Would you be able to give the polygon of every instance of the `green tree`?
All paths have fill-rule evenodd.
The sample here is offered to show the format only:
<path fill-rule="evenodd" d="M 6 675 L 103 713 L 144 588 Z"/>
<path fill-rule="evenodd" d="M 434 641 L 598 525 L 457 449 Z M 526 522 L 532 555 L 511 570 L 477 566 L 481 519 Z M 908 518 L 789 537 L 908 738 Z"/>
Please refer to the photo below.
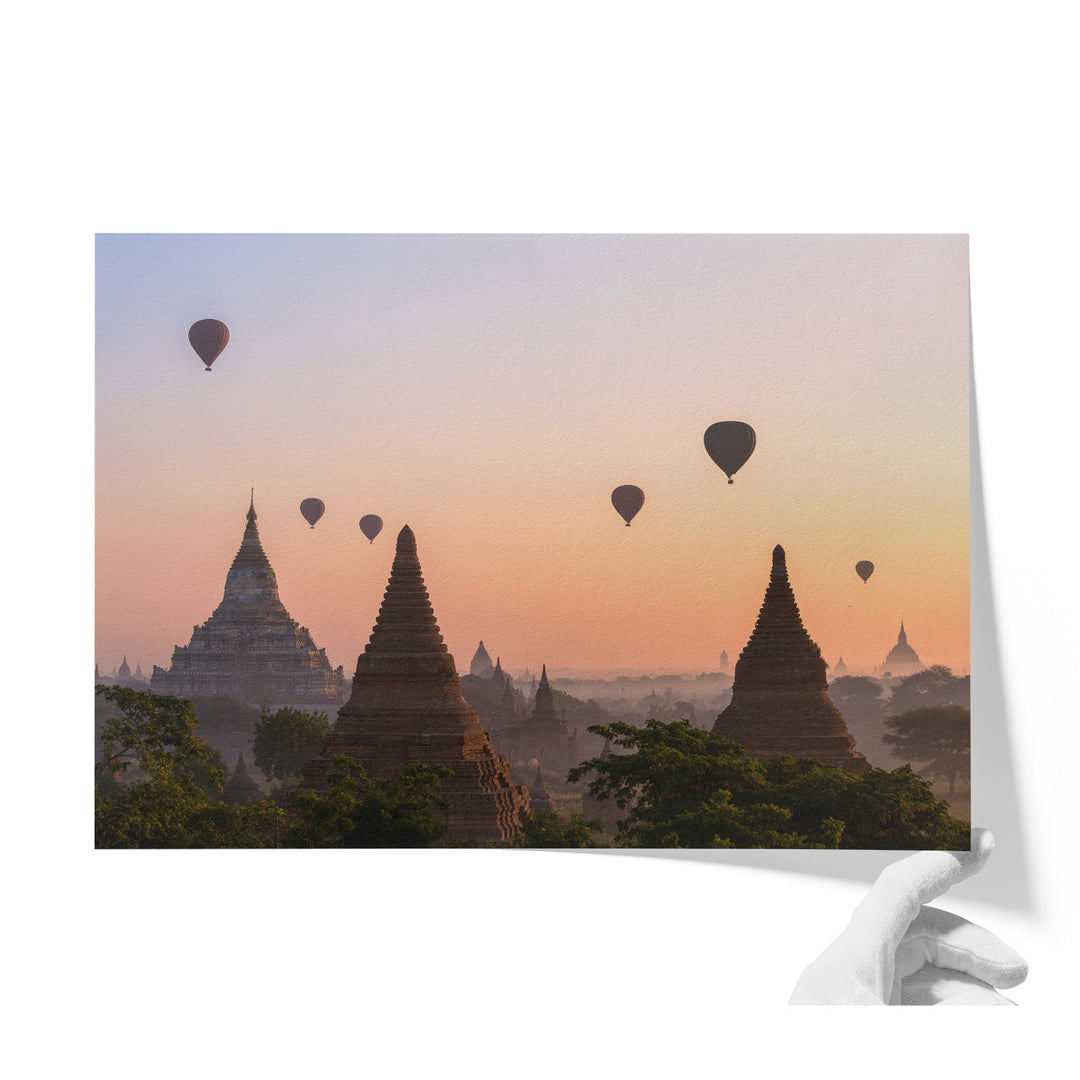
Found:
<path fill-rule="evenodd" d="M 441 846 L 449 830 L 444 816 L 449 806 L 438 794 L 439 785 L 453 774 L 445 766 L 414 764 L 406 767 L 400 774 L 385 780 L 371 778 L 361 765 L 344 755 L 334 755 L 327 792 L 319 792 L 303 787 L 288 797 L 284 847 L 405 848 Z"/>
<path fill-rule="evenodd" d="M 970 709 L 970 676 L 955 677 L 950 669 L 942 665 L 936 665 L 900 679 L 893 689 L 886 705 L 887 714 L 895 716 L 918 708 L 941 705 L 959 705 Z"/>
<path fill-rule="evenodd" d="M 628 814 L 618 827 L 616 842 L 619 846 L 721 848 L 729 847 L 958 848 L 968 844 L 966 826 L 949 817 L 947 804 L 934 798 L 928 784 L 908 769 L 851 774 L 840 768 L 807 759 L 780 758 L 761 760 L 748 756 L 742 746 L 680 721 L 668 725 L 651 719 L 642 729 L 618 722 L 593 730 L 624 751 L 608 759 L 592 759 L 571 770 L 568 778 L 576 782 L 595 772 L 588 789 L 594 797 L 612 797 Z"/>
<path fill-rule="evenodd" d="M 828 685 L 828 695 L 847 721 L 853 718 L 865 721 L 871 721 L 882 717 L 883 698 L 883 685 L 876 680 L 866 676 L 839 676 Z"/>
<path fill-rule="evenodd" d="M 950 816 L 948 803 L 936 797 L 927 781 L 905 766 L 892 771 L 874 769 L 860 775 L 812 760 L 777 757 L 763 762 L 771 798 L 791 811 L 790 827 L 799 833 L 832 846 L 848 849 L 923 849 L 958 850 L 970 846 L 969 825 Z M 828 842 L 831 828 L 839 828 L 836 845 Z"/>
<path fill-rule="evenodd" d="M 253 747 L 255 764 L 268 777 L 286 781 L 298 778 L 306 761 L 321 750 L 331 726 L 326 714 L 314 713 L 283 707 L 272 713 L 264 710 L 255 726 Z"/>
<path fill-rule="evenodd" d="M 273 814 L 268 806 L 230 807 L 216 803 L 214 796 L 223 786 L 227 774 L 220 756 L 197 732 L 197 721 L 190 701 L 122 687 L 95 686 L 95 693 L 115 707 L 115 715 L 103 717 L 100 726 L 101 759 L 96 766 L 95 803 L 95 844 L 101 848 L 141 848 L 266 846 Z"/>
<path fill-rule="evenodd" d="M 892 759 L 886 746 L 882 743 L 883 727 L 884 686 L 873 678 L 862 676 L 841 676 L 832 681 L 828 688 L 829 697 L 841 713 L 851 734 L 855 737 L 858 751 L 864 754 L 871 763 L 878 766 L 890 764 Z"/>
<path fill-rule="evenodd" d="M 534 811 L 527 816 L 523 830 L 517 846 L 532 848 L 570 848 L 603 847 L 593 834 L 602 830 L 602 821 L 586 821 L 581 813 L 572 813 L 568 821 L 563 822 L 556 814 L 544 811 Z"/>
<path fill-rule="evenodd" d="M 919 771 L 933 779 L 941 778 L 948 782 L 950 797 L 955 793 L 955 785 L 958 778 L 970 783 L 970 710 L 958 705 L 940 705 L 915 709 L 887 719 L 885 723 L 890 732 L 884 736 L 884 740 L 899 758 L 923 764 Z"/>

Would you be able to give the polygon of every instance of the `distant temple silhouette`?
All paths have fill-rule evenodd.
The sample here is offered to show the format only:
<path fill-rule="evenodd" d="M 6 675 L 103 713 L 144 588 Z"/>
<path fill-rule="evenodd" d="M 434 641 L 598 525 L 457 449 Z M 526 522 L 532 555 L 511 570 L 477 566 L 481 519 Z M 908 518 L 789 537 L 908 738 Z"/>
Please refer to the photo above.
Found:
<path fill-rule="evenodd" d="M 439 794 L 449 805 L 447 816 L 450 841 L 470 841 L 481 845 L 507 843 L 520 831 L 529 808 L 527 789 L 510 781 L 508 762 L 495 752 L 475 709 L 464 700 L 454 660 L 444 644 L 423 579 L 413 531 L 406 525 L 398 536 L 395 556 L 382 604 L 365 651 L 358 657 L 350 699 L 341 709 L 320 754 L 308 760 L 303 769 L 301 786 L 327 791 L 334 755 L 344 755 L 360 763 L 373 778 L 386 779 L 415 763 L 446 765 L 453 775 L 439 786 Z"/>
<path fill-rule="evenodd" d="M 478 648 L 472 659 L 470 667 L 470 674 L 482 678 L 490 678 L 493 673 L 493 666 L 488 653 L 485 648 L 483 641 L 481 640 Z"/>
<path fill-rule="evenodd" d="M 904 676 L 923 670 L 924 666 L 916 653 L 908 642 L 903 622 L 901 622 L 897 643 L 888 654 L 879 669 L 882 674 L 886 673 L 896 676 Z"/>
<path fill-rule="evenodd" d="M 168 670 L 155 665 L 150 682 L 152 692 L 183 697 L 227 695 L 252 705 L 334 706 L 344 702 L 344 668 L 332 669 L 324 649 L 316 647 L 309 632 L 290 617 L 279 596 L 276 576 L 260 542 L 252 495 L 242 542 L 227 575 L 222 601 L 203 625 L 194 627 L 189 645 L 176 647 Z"/>
<path fill-rule="evenodd" d="M 132 673 L 125 654 L 119 669 L 114 669 L 111 676 L 107 677 L 101 675 L 97 664 L 95 664 L 95 683 L 107 686 L 118 686 L 143 691 L 150 690 L 150 685 L 137 661 L 135 673 Z"/>
<path fill-rule="evenodd" d="M 854 749 L 855 741 L 827 692 L 826 665 L 818 647 L 804 627 L 788 578 L 784 549 L 778 545 L 773 550 L 771 576 L 753 633 L 736 663 L 731 703 L 718 715 L 712 732 L 740 743 L 755 757 L 793 756 L 814 759 L 860 773 L 870 769 L 865 757 Z"/>
<path fill-rule="evenodd" d="M 581 761 L 578 736 L 556 713 L 553 694 L 544 665 L 533 699 L 531 712 L 519 709 L 508 679 L 497 672 L 505 684 L 499 706 L 487 719 L 487 728 L 499 753 L 506 755 L 513 762 L 525 762 L 535 759 L 552 769 L 567 770 Z"/>
<path fill-rule="evenodd" d="M 534 812 L 556 813 L 556 807 L 543 779 L 541 767 L 538 762 L 534 780 L 529 786 L 531 809 Z"/>
<path fill-rule="evenodd" d="M 222 801 L 231 805 L 243 805 L 258 801 L 265 801 L 265 796 L 258 784 L 248 773 L 242 751 L 238 756 L 234 772 L 225 785 L 222 796 Z"/>

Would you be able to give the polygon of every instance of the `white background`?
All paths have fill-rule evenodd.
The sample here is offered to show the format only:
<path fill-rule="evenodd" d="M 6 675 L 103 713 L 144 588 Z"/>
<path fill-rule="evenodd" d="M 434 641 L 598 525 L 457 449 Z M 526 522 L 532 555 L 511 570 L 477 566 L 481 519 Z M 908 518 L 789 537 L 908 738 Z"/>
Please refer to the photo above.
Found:
<path fill-rule="evenodd" d="M 64 1076 L 100 1070 L 161 1076 L 423 1075 L 503 1072 L 524 1076 L 848 1073 L 894 1076 L 964 1067 L 982 1075 L 1058 1075 L 1072 1057 L 1075 872 L 1075 557 L 1076 65 L 1068 4 L 936 3 L 490 4 L 308 5 L 58 5 L 8 17 L 4 91 L 8 105 L 8 387 L 3 426 L 8 467 L 6 680 L 20 689 L 7 718 L 8 964 L 14 1076 Z M 997 831 L 1000 848 L 987 872 L 943 903 L 995 929 L 1030 959 L 1031 977 L 1004 1014 L 831 1013 L 783 1007 L 798 972 L 837 932 L 885 857 L 800 865 L 795 856 L 668 859 L 560 853 L 93 853 L 88 776 L 92 590 L 93 235 L 94 231 L 438 231 L 970 232 L 975 381 L 985 513 L 989 574 L 973 574 L 977 822 Z"/>

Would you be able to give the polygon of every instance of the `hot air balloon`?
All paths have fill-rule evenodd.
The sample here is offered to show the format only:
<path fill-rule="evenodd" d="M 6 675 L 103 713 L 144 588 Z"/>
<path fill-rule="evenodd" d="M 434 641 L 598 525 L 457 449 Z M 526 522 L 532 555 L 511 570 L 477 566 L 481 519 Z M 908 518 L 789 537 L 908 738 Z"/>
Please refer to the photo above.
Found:
<path fill-rule="evenodd" d="M 225 324 L 215 319 L 205 319 L 195 322 L 189 329 L 189 343 L 206 366 L 205 370 L 209 372 L 213 363 L 227 345 L 229 340 L 229 330 Z"/>
<path fill-rule="evenodd" d="M 613 506 L 626 522 L 628 528 L 631 521 L 641 508 L 644 501 L 644 493 L 639 487 L 632 485 L 623 485 L 618 487 L 612 492 L 611 499 Z"/>
<path fill-rule="evenodd" d="M 383 522 L 380 516 L 370 514 L 362 517 L 359 522 L 359 526 L 363 534 L 369 539 L 369 543 L 373 543 L 373 541 L 383 528 Z"/>
<path fill-rule="evenodd" d="M 744 422 L 734 421 L 713 423 L 704 433 L 704 445 L 711 459 L 728 477 L 728 484 L 734 483 L 732 477 L 746 462 L 753 452 L 756 444 L 756 435 L 753 428 Z"/>
<path fill-rule="evenodd" d="M 874 571 L 874 563 L 864 560 L 858 562 L 855 567 L 856 572 L 865 584 Z"/>
<path fill-rule="evenodd" d="M 315 498 L 306 498 L 300 505 L 300 511 L 302 515 L 308 522 L 313 530 L 318 520 L 323 516 L 325 509 L 325 505 L 322 500 Z"/>

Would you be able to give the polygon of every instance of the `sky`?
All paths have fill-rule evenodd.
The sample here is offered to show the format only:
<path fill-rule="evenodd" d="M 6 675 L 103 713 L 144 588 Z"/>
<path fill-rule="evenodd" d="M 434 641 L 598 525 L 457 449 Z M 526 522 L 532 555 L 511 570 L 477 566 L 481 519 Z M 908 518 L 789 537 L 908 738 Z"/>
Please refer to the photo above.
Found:
<path fill-rule="evenodd" d="M 506 669 L 716 671 L 722 650 L 734 661 L 753 629 L 776 544 L 783 544 L 804 623 L 829 663 L 869 671 L 895 643 L 901 620 L 922 661 L 968 671 L 968 250 L 965 236 L 451 235 L 100 234 L 96 246 L 96 660 L 105 674 L 126 655 L 132 667 L 163 666 L 220 601 L 228 567 L 241 541 L 252 486 L 262 540 L 289 612 L 348 673 L 369 638 L 402 525 L 411 525 L 436 615 L 459 670 L 465 670 L 481 638 Z M 732 485 L 705 453 L 702 433 L 717 420 L 742 420 L 755 428 L 758 446 Z M 231 340 L 208 374 L 187 343 L 187 327 L 201 317 L 222 319 Z M 642 487 L 646 502 L 628 529 L 610 503 L 611 490 L 624 483 Z M 327 511 L 314 530 L 300 517 L 299 503 L 308 496 L 323 499 Z M 386 523 L 373 545 L 361 535 L 357 521 L 372 512 Z M 876 566 L 865 585 L 853 568 L 863 558 Z"/>

